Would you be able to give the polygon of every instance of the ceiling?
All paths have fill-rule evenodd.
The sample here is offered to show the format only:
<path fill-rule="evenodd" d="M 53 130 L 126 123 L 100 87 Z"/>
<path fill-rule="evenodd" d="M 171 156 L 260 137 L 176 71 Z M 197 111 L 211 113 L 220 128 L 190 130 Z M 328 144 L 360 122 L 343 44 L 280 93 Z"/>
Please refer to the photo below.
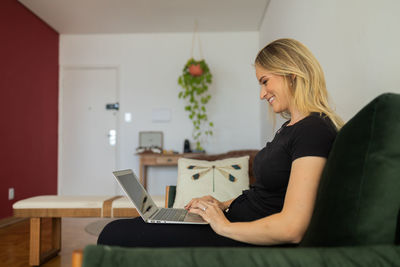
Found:
<path fill-rule="evenodd" d="M 124 33 L 148 33 L 171 32 L 193 32 L 197 20 L 198 31 L 203 32 L 228 31 L 258 31 L 270 0 L 17 0 L 24 5 L 58 32 L 62 34 L 101 34 Z"/>

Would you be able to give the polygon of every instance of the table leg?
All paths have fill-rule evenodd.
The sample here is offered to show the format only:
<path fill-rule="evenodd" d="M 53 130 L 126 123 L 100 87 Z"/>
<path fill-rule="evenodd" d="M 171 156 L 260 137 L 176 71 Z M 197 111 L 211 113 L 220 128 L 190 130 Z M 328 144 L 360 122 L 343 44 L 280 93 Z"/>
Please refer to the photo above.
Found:
<path fill-rule="evenodd" d="M 41 218 L 31 218 L 30 221 L 30 249 L 29 260 L 29 264 L 33 266 L 37 266 L 40 265 L 40 247 L 41 241 L 40 243 L 41 222 Z"/>
<path fill-rule="evenodd" d="M 144 188 L 147 189 L 147 168 L 149 168 L 145 165 L 143 165 L 142 169 L 141 167 L 142 172 L 141 177 L 141 183 L 142 183 Z"/>
<path fill-rule="evenodd" d="M 42 222 L 42 218 L 30 218 L 30 245 L 29 264 L 32 266 L 38 266 L 48 260 L 56 256 L 61 249 L 61 218 L 51 218 L 52 223 L 51 227 L 52 233 L 51 232 L 52 238 L 52 247 L 49 251 L 41 252 L 41 248 L 42 242 L 41 238 Z"/>
<path fill-rule="evenodd" d="M 143 163 L 143 159 L 141 158 L 140 158 L 139 175 L 139 179 L 144 188 L 146 189 L 146 179 L 145 175 L 147 171 L 146 169 L 146 165 Z"/>
<path fill-rule="evenodd" d="M 77 250 L 74 250 L 72 256 L 72 267 L 80 267 L 82 266 L 83 258 L 83 250 L 81 249 Z"/>
<path fill-rule="evenodd" d="M 61 250 L 61 218 L 59 217 L 55 218 L 52 218 L 52 248 L 58 252 Z"/>

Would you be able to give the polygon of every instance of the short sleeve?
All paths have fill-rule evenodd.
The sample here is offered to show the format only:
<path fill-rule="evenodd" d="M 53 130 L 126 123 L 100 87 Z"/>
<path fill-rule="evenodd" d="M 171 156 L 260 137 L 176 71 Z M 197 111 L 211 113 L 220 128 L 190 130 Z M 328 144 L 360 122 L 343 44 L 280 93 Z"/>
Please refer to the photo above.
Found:
<path fill-rule="evenodd" d="M 311 120 L 298 126 L 294 132 L 292 147 L 292 161 L 298 158 L 308 156 L 318 156 L 327 158 L 331 149 L 333 143 L 336 136 L 336 131 L 333 126 L 329 124 L 321 118 L 314 118 Z"/>

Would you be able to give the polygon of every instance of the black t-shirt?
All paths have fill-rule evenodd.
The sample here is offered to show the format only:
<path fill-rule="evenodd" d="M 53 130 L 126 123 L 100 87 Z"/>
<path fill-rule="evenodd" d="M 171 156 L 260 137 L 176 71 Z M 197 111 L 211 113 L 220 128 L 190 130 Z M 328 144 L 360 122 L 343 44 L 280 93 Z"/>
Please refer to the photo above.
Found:
<path fill-rule="evenodd" d="M 238 203 L 234 204 L 236 200 L 231 205 L 234 221 L 240 221 L 242 216 L 245 221 L 249 220 L 245 210 L 251 209 L 248 214 L 252 218 L 269 216 L 282 210 L 290 175 L 292 162 L 298 158 L 306 156 L 318 156 L 327 158 L 336 135 L 336 130 L 329 118 L 325 116 L 321 116 L 317 113 L 312 113 L 311 115 L 290 126 L 286 126 L 290 121 L 285 122 L 275 135 L 274 139 L 270 142 L 256 155 L 253 165 L 253 170 L 256 180 L 255 184 L 251 186 L 249 190 L 244 191 L 242 195 L 238 197 Z M 254 217 L 254 213 L 260 215 Z"/>

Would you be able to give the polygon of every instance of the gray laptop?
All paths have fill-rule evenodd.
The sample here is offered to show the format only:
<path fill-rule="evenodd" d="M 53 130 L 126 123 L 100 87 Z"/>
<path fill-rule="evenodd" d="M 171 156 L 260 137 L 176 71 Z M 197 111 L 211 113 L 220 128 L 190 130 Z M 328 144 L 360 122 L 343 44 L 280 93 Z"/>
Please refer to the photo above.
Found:
<path fill-rule="evenodd" d="M 139 181 L 137 177 L 129 168 L 128 170 L 115 171 L 113 173 L 118 182 L 134 205 L 145 222 L 150 223 L 159 223 L 182 224 L 208 224 L 199 215 L 187 212 L 188 211 L 184 209 L 162 208 L 158 208 L 150 196 Z"/>

